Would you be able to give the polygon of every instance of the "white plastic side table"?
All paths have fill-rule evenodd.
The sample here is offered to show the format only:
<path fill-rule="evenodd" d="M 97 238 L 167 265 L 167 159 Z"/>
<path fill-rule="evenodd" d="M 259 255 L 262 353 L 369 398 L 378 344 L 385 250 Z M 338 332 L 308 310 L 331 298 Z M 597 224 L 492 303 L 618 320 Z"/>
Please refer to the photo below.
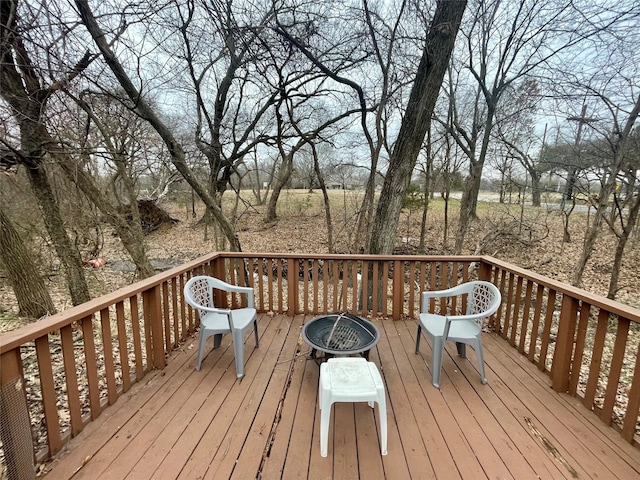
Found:
<path fill-rule="evenodd" d="M 381 455 L 387 455 L 387 423 L 385 389 L 379 370 L 375 364 L 361 357 L 338 357 L 332 358 L 320 365 L 319 396 L 319 405 L 321 412 L 321 428 L 320 433 L 321 453 L 322 457 L 327 457 L 329 423 L 332 404 L 336 402 L 368 402 L 370 407 L 374 408 L 374 402 L 378 403 L 381 434 Z"/>

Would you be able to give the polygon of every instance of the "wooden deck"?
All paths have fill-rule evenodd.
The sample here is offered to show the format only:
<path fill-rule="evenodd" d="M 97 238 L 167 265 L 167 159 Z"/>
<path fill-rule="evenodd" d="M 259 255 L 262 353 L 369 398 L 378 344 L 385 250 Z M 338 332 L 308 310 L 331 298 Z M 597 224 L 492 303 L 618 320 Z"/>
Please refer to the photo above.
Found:
<path fill-rule="evenodd" d="M 236 379 L 230 335 L 224 338 L 222 347 L 209 353 L 200 372 L 195 372 L 196 340 L 173 352 L 165 370 L 152 372 L 87 427 L 49 467 L 47 478 L 62 479 L 256 479 L 391 479 L 572 478 L 629 479 L 640 478 L 640 453 L 585 409 L 572 397 L 556 394 L 549 386 L 549 379 L 498 336 L 485 333 L 484 340 L 488 385 L 481 385 L 472 348 L 468 360 L 457 358 L 453 344 L 445 356 L 440 390 L 430 385 L 430 343 L 423 339 L 419 356 L 413 353 L 416 321 L 376 321 L 382 338 L 369 359 L 378 365 L 386 383 L 388 403 L 388 455 L 382 457 L 379 449 L 377 414 L 365 404 L 335 404 L 329 435 L 329 457 L 321 458 L 319 450 L 319 418 L 317 404 L 319 365 L 306 357 L 309 349 L 299 336 L 305 316 L 260 316 L 260 348 L 252 349 L 252 331 L 247 337 L 246 375 L 241 382 Z"/>

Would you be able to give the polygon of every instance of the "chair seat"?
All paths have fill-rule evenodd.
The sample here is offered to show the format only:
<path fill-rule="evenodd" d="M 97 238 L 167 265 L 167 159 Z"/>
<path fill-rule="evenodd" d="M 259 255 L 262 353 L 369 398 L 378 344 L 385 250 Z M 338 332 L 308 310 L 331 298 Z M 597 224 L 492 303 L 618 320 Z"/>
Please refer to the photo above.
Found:
<path fill-rule="evenodd" d="M 205 329 L 225 333 L 230 331 L 227 316 L 223 314 L 213 312 L 209 312 L 201 318 L 201 324 Z M 257 313 L 255 308 L 241 308 L 232 310 L 232 316 L 234 328 L 239 329 L 245 329 L 256 319 Z"/>
<path fill-rule="evenodd" d="M 464 321 L 453 321 L 450 326 L 448 338 L 451 340 L 455 341 L 455 339 L 467 339 L 476 338 L 480 330 L 474 322 Z M 441 315 L 428 313 L 420 313 L 420 321 L 426 332 L 433 336 L 443 336 L 446 323 L 446 317 Z"/>

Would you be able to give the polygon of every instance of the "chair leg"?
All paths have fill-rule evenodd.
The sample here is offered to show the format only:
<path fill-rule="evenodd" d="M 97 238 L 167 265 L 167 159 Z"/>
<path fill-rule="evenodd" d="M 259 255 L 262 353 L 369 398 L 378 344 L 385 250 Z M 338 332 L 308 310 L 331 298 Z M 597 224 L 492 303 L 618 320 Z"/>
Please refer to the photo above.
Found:
<path fill-rule="evenodd" d="M 254 322 L 254 330 L 255 342 L 257 348 L 259 345 L 259 336 L 258 329 L 257 318 Z"/>
<path fill-rule="evenodd" d="M 420 324 L 418 324 L 416 340 L 416 344 L 415 351 L 416 354 L 419 353 L 419 348 L 421 336 L 421 332 L 422 328 Z"/>
<path fill-rule="evenodd" d="M 432 354 L 432 383 L 434 387 L 439 388 L 441 369 L 443 354 L 443 337 L 433 337 Z"/>
<path fill-rule="evenodd" d="M 196 371 L 200 371 L 202 361 L 204 354 L 205 347 L 207 336 L 204 332 L 204 331 L 201 326 L 201 328 L 199 338 L 199 342 L 197 362 L 196 365 Z"/>
<path fill-rule="evenodd" d="M 387 455 L 387 422 L 386 401 L 384 389 L 378 392 L 379 397 L 378 402 L 379 412 L 380 430 L 381 454 L 383 455 Z"/>
<path fill-rule="evenodd" d="M 321 408 L 321 417 L 320 421 L 321 425 L 320 435 L 321 455 L 323 457 L 327 457 L 328 453 L 328 435 L 332 404 L 330 398 L 326 398 L 331 396 L 329 392 L 325 392 Z"/>
<path fill-rule="evenodd" d="M 327 385 L 326 376 L 327 375 L 326 371 L 328 367 L 328 363 L 323 363 L 320 365 L 318 401 L 321 416 L 320 419 L 320 452 L 322 457 L 326 457 L 328 453 L 328 433 L 331 413 L 332 401 L 333 400 L 330 385 Z"/>
<path fill-rule="evenodd" d="M 215 334 L 214 337 L 214 342 L 213 347 L 214 349 L 220 347 L 223 335 L 223 334 L 219 333 L 221 334 Z"/>
<path fill-rule="evenodd" d="M 244 376 L 244 338 L 243 334 L 241 330 L 235 330 L 232 332 L 233 338 L 234 349 L 236 372 L 238 380 Z"/>
<path fill-rule="evenodd" d="M 483 356 L 483 352 L 482 343 L 479 338 L 475 347 L 475 351 L 477 359 L 479 371 L 480 373 L 482 384 L 487 384 L 487 379 L 485 374 L 485 370 Z"/>

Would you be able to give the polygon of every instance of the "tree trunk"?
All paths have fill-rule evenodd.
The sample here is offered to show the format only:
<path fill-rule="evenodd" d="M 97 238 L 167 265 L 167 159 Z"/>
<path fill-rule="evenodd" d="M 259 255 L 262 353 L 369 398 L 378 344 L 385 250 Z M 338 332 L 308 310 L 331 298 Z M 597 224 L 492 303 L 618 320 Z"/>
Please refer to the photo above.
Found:
<path fill-rule="evenodd" d="M 78 305 L 91 299 L 87 284 L 84 275 L 81 257 L 78 251 L 73 245 L 67 234 L 58 205 L 50 185 L 44 166 L 40 165 L 39 167 L 27 169 L 28 177 L 34 194 L 39 204 L 45 225 L 58 257 L 63 265 L 68 287 L 73 305 Z"/>
<path fill-rule="evenodd" d="M 570 243 L 571 239 L 570 228 L 569 229 L 571 214 L 575 207 L 575 202 L 573 199 L 571 204 L 567 209 L 566 204 L 562 204 L 561 210 L 563 219 L 563 243 Z"/>
<path fill-rule="evenodd" d="M 265 217 L 265 222 L 271 222 L 277 220 L 277 204 L 282 190 L 286 185 L 290 178 L 293 171 L 293 159 L 292 155 L 288 154 L 284 155 L 282 164 L 275 184 L 273 187 L 272 192 L 267 203 L 267 209 Z"/>
<path fill-rule="evenodd" d="M 0 260 L 11 284 L 19 306 L 19 315 L 36 319 L 48 314 L 55 314 L 55 308 L 50 295 L 31 256 L 15 228 L 2 209 L 0 207 Z"/>
<path fill-rule="evenodd" d="M 463 245 L 470 222 L 476 219 L 477 200 L 482 172 L 483 166 L 482 162 L 471 162 L 470 169 L 470 174 L 465 180 L 460 207 L 460 212 L 459 223 L 455 241 L 455 254 L 461 254 Z"/>
<path fill-rule="evenodd" d="M 328 253 L 334 253 L 333 232 L 333 227 L 331 214 L 330 201 L 326 187 L 325 179 L 320 167 L 317 151 L 313 142 L 311 145 L 314 163 L 314 170 L 316 175 L 322 192 L 325 209 L 325 215 L 327 231 L 327 249 Z"/>
<path fill-rule="evenodd" d="M 600 207 L 596 209 L 593 222 L 586 233 L 581 254 L 574 267 L 571 281 L 573 286 L 580 287 L 582 280 L 582 276 L 587 263 L 594 249 L 597 238 L 602 226 L 604 213 L 605 209 L 603 204 Z M 565 236 L 567 235 L 567 231 L 565 229 Z M 602 193 L 605 194 L 604 190 Z"/>
<path fill-rule="evenodd" d="M 619 276 L 624 252 L 629 239 L 637 223 L 640 210 L 640 197 L 636 197 L 633 203 L 629 207 L 629 211 L 628 220 L 624 227 L 621 235 L 619 235 L 616 247 L 612 269 L 612 272 L 608 289 L 607 298 L 615 299 L 618 289 Z"/>
<path fill-rule="evenodd" d="M 425 173 L 424 190 L 424 201 L 422 210 L 421 223 L 419 246 L 419 250 L 422 254 L 426 252 L 426 240 L 427 224 L 428 210 L 430 203 L 431 181 L 432 161 L 431 157 L 428 161 L 427 168 Z"/>
<path fill-rule="evenodd" d="M 422 146 L 449 61 L 461 20 L 466 7 L 466 1 L 455 1 L 439 1 L 425 41 L 425 45 L 414 83 L 400 128 L 399 134 L 392 152 L 389 166 L 378 204 L 374 221 L 369 251 L 374 254 L 389 254 L 393 252 L 401 209 L 419 152 Z"/>
<path fill-rule="evenodd" d="M 532 200 L 532 205 L 535 207 L 541 207 L 541 195 L 540 178 L 538 172 L 536 172 L 531 174 L 531 178 Z"/>
<path fill-rule="evenodd" d="M 500 204 L 504 204 L 506 199 L 507 183 L 504 172 L 501 173 L 501 178 L 499 192 L 499 202 Z"/>
<path fill-rule="evenodd" d="M 443 253 L 448 251 L 448 240 L 449 218 L 449 208 L 450 190 L 450 186 L 448 183 L 445 185 L 445 189 L 442 193 L 442 197 L 444 201 L 444 211 L 443 234 L 443 238 L 442 249 Z"/>
<path fill-rule="evenodd" d="M 24 28 L 17 24 L 19 16 L 10 14 L 12 5 L 8 4 L 8 8 L 1 8 L 1 23 L 3 27 L 3 40 L 0 44 L 0 95 L 11 108 L 11 113 L 20 130 L 20 163 L 25 165 L 32 190 L 38 202 L 47 231 L 63 266 L 73 304 L 77 305 L 88 301 L 90 297 L 79 253 L 67 235 L 57 201 L 47 175 L 43 162 L 45 155 L 56 145 L 45 125 L 46 102 L 54 90 L 62 88 L 85 69 L 89 61 L 88 53 L 81 59 L 72 71 L 68 72 L 64 79 L 46 88 L 37 68 L 33 64 L 26 52 L 23 40 L 18 33 Z"/>
<path fill-rule="evenodd" d="M 372 160 L 372 168 L 366 184 L 364 198 L 359 213 L 355 231 L 354 246 L 357 250 L 370 242 L 370 235 L 373 215 L 375 204 L 375 186 L 376 170 Z"/>
<path fill-rule="evenodd" d="M 419 242 L 419 250 L 421 253 L 425 253 L 426 244 L 427 219 L 428 213 L 428 209 L 430 201 L 429 195 L 431 190 L 431 182 L 432 178 L 433 162 L 431 134 L 431 128 L 427 132 L 427 139 L 425 151 L 426 153 L 426 161 L 424 175 L 424 201 L 422 206 L 420 235 Z"/>

